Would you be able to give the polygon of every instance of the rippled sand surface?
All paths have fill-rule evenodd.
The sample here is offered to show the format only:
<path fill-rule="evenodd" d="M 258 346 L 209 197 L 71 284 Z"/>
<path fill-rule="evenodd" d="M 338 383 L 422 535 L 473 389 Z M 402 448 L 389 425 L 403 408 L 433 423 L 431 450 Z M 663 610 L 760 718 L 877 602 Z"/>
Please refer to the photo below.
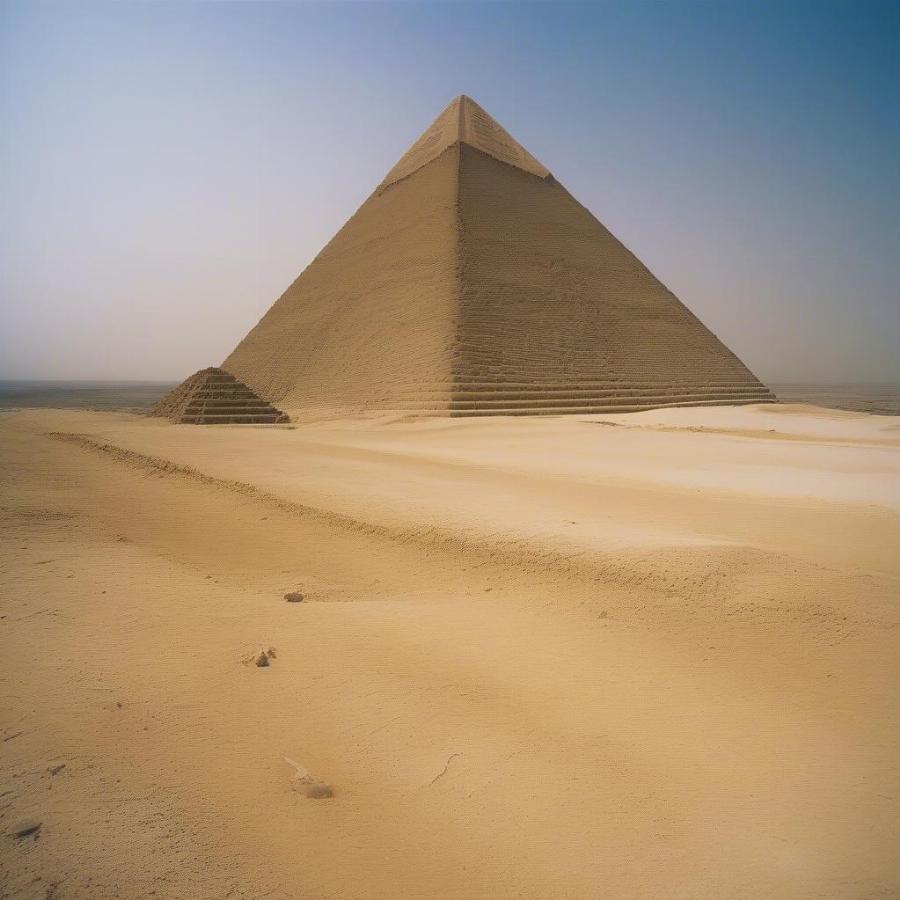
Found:
<path fill-rule="evenodd" d="M 0 821 L 6 834 L 28 819 L 40 830 L 0 840 L 0 892 L 13 897 L 544 898 L 643 897 L 886 897 L 900 894 L 900 664 L 900 418 L 779 405 L 531 419 L 343 421 L 282 427 L 190 427 L 123 413 L 33 410 L 0 412 L 0 631 L 3 641 L 0 688 Z"/>

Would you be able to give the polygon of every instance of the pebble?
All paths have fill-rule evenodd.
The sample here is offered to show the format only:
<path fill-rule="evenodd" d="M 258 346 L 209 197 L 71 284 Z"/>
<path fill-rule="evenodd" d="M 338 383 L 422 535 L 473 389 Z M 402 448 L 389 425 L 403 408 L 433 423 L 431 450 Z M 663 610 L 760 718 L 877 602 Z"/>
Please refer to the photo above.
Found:
<path fill-rule="evenodd" d="M 312 799 L 323 799 L 333 797 L 333 790 L 330 785 L 324 782 L 314 782 L 305 789 L 305 797 Z"/>
<path fill-rule="evenodd" d="M 22 819 L 15 823 L 9 831 L 9 835 L 16 838 L 23 838 L 32 835 L 37 835 L 43 825 L 40 821 L 33 819 Z"/>

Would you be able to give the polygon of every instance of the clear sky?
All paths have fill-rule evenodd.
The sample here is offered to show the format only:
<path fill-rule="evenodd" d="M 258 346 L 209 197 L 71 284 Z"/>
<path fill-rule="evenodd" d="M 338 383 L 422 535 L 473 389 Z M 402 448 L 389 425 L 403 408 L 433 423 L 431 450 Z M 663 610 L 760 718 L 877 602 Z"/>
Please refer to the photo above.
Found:
<path fill-rule="evenodd" d="M 466 92 L 484 106 L 765 381 L 900 382 L 900 2 L 669 2 L 588 3 L 0 3 L 0 378 L 180 379 L 199 368 L 220 362 L 374 188 L 391 166 L 453 96 Z"/>

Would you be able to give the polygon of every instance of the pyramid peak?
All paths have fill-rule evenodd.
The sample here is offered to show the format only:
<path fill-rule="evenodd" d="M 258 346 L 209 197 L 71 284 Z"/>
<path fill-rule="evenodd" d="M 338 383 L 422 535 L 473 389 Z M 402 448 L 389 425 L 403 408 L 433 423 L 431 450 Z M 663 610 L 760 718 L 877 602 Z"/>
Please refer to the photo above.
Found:
<path fill-rule="evenodd" d="M 380 190 L 408 176 L 437 157 L 449 147 L 457 143 L 465 143 L 501 161 L 543 178 L 550 174 L 548 170 L 510 135 L 502 126 L 475 101 L 465 93 L 454 98 L 390 171 L 380 186 Z"/>

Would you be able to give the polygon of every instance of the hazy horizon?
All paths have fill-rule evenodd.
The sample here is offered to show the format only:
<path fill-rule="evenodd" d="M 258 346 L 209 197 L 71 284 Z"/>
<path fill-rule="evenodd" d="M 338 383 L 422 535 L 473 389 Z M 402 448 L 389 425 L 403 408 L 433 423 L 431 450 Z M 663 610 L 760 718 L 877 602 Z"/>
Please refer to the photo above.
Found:
<path fill-rule="evenodd" d="M 0 379 L 174 381 L 223 359 L 368 196 L 389 169 L 455 94 L 472 95 L 765 381 L 840 384 L 900 382 L 900 309 L 897 250 L 900 245 L 900 52 L 900 15 L 895 4 L 796 3 L 398 4 L 6 4 L 0 6 L 0 161 Z"/>

